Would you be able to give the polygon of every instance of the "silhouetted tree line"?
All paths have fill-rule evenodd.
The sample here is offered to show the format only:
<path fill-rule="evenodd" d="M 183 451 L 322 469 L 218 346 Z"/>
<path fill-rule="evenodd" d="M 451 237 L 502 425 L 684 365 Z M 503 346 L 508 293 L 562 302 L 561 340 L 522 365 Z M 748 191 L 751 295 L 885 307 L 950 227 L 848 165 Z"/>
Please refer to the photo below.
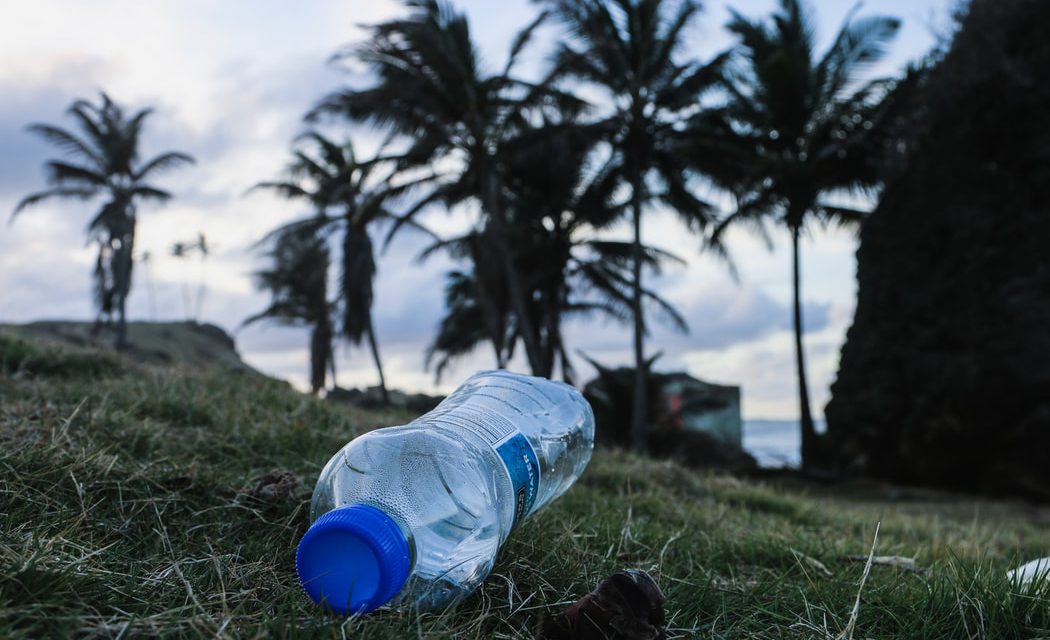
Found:
<path fill-rule="evenodd" d="M 318 392 L 335 373 L 333 343 L 340 338 L 357 345 L 367 338 L 385 392 L 373 313 L 376 235 L 385 230 L 384 246 L 407 226 L 433 237 L 422 258 L 443 251 L 463 264 L 447 275 L 446 310 L 425 358 L 439 376 L 454 359 L 487 344 L 502 367 L 520 350 L 533 374 L 574 380 L 574 370 L 562 330 L 566 317 L 600 315 L 631 325 L 635 364 L 631 440 L 638 449 L 647 445 L 647 334 L 657 314 L 684 332 L 687 324 L 674 307 L 646 285 L 649 276 L 679 258 L 642 242 L 643 220 L 656 207 L 674 211 L 697 237 L 697 246 L 730 259 L 723 240 L 728 227 L 745 226 L 768 238 L 770 227 L 783 227 L 793 245 L 793 313 L 804 462 L 815 456 L 802 338 L 800 240 L 813 225 L 857 225 L 866 211 L 843 205 L 842 194 L 871 195 L 879 185 L 886 152 L 896 148 L 894 123 L 911 82 L 867 77 L 898 31 L 899 20 L 885 17 L 848 18 L 826 51 L 816 51 L 812 17 L 802 0 L 782 0 L 776 13 L 761 21 L 734 12 L 727 27 L 736 40 L 732 48 L 704 61 L 690 56 L 687 34 L 700 12 L 696 0 L 534 0 L 538 14 L 512 41 L 505 62 L 494 71 L 480 62 L 467 17 L 443 0 L 406 0 L 406 15 L 369 27 L 368 37 L 336 55 L 362 63 L 372 72 L 370 86 L 338 90 L 320 99 L 304 119 L 313 125 L 324 119 L 370 125 L 387 137 L 375 157 L 358 158 L 350 139 L 333 140 L 312 129 L 293 144 L 293 160 L 279 179 L 256 185 L 309 205 L 310 214 L 270 232 L 262 241 L 270 265 L 256 273 L 258 285 L 271 294 L 271 305 L 247 321 L 268 319 L 311 327 L 311 387 Z M 190 159 L 172 152 L 132 169 L 139 129 L 148 109 L 127 121 L 107 97 L 100 108 L 78 101 L 73 110 L 89 141 L 42 124 L 32 130 L 88 163 L 84 168 L 50 162 L 52 190 L 26 198 L 18 209 L 48 196 L 90 197 L 104 191 L 109 200 L 91 227 L 99 244 L 99 264 L 110 268 L 119 315 L 129 287 L 135 198 L 169 198 L 167 193 L 141 183 L 147 174 Z M 476 225 L 460 237 L 439 237 L 417 221 L 422 211 L 468 204 L 480 211 Z M 541 79 L 527 81 L 516 72 L 516 62 L 544 23 L 561 32 Z M 608 240 L 602 233 L 620 221 L 630 222 L 631 241 Z M 728 193 L 732 210 L 723 212 L 701 194 Z"/>

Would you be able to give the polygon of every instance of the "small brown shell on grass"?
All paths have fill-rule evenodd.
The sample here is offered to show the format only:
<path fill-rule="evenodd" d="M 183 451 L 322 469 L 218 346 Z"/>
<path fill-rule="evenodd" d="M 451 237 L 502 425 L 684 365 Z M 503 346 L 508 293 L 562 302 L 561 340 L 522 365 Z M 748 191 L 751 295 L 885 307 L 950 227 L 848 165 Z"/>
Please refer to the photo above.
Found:
<path fill-rule="evenodd" d="M 666 640 L 664 604 L 665 599 L 657 583 L 647 572 L 635 568 L 614 574 L 601 582 L 594 591 L 585 596 L 547 624 L 540 636 L 541 640 Z"/>
<path fill-rule="evenodd" d="M 254 489 L 250 490 L 246 496 L 249 502 L 258 505 L 272 505 L 295 500 L 299 483 L 294 473 L 284 469 L 275 469 L 260 478 Z"/>

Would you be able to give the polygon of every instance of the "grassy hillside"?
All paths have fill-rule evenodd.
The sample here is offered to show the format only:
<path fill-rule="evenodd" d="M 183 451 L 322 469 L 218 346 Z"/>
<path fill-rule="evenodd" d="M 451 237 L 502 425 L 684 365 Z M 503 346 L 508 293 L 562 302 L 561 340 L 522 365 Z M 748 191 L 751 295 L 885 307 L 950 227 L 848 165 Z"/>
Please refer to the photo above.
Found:
<path fill-rule="evenodd" d="M 215 325 L 187 321 L 183 322 L 128 322 L 128 347 L 122 352 L 126 357 L 140 363 L 169 366 L 219 366 L 238 371 L 258 373 L 241 360 L 229 335 Z M 93 333 L 93 322 L 39 321 L 25 324 L 0 324 L 0 331 L 42 344 L 83 348 L 109 348 L 114 339 L 113 329 L 105 329 L 97 334 Z"/>
<path fill-rule="evenodd" d="M 1050 636 L 1050 589 L 1010 587 L 1003 574 L 1021 561 L 1050 554 L 1047 512 L 1021 505 L 950 498 L 902 503 L 820 496 L 702 474 L 624 454 L 599 452 L 576 488 L 514 533 L 486 585 L 457 609 L 439 614 L 381 614 L 346 621 L 326 616 L 301 593 L 294 574 L 294 549 L 306 527 L 309 492 L 321 466 L 341 444 L 367 429 L 407 421 L 409 415 L 354 410 L 301 396 L 280 383 L 257 375 L 230 376 L 227 369 L 162 369 L 93 350 L 61 349 L 0 335 L 0 638 L 103 636 L 438 638 L 531 638 L 546 617 L 588 592 L 602 577 L 627 566 L 656 572 L 668 599 L 669 637 L 860 638 L 1029 638 Z M 864 564 L 842 562 L 842 555 L 868 553 L 879 521 L 877 555 L 914 556 L 930 573 L 921 574 L 875 565 L 862 591 L 852 634 L 849 628 Z"/>

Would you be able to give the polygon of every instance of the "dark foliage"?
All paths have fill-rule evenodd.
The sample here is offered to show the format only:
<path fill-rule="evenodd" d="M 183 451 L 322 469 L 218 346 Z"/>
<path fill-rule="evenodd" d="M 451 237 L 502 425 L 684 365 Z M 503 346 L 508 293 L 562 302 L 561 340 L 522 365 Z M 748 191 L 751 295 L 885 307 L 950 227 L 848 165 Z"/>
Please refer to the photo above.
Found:
<path fill-rule="evenodd" d="M 844 469 L 904 481 L 975 490 L 1012 491 L 1050 499 L 1050 287 L 1050 128 L 1049 41 L 1050 4 L 1039 0 L 975 0 L 948 55 L 930 74 L 921 94 L 922 105 L 913 121 L 911 153 L 863 229 L 858 257 L 859 296 L 855 319 L 842 352 L 841 368 L 826 411 L 831 449 Z"/>

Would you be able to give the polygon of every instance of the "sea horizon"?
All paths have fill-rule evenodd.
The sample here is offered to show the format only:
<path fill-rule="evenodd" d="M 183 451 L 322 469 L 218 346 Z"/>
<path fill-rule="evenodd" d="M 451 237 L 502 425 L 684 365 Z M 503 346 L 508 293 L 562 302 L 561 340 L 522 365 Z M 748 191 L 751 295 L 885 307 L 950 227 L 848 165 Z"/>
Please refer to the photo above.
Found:
<path fill-rule="evenodd" d="M 801 445 L 800 424 L 798 420 L 762 419 L 743 419 L 742 447 L 755 458 L 759 466 L 765 468 L 798 468 L 801 460 L 800 449 Z M 819 419 L 815 421 L 817 432 L 823 432 L 826 427 L 825 420 Z"/>

